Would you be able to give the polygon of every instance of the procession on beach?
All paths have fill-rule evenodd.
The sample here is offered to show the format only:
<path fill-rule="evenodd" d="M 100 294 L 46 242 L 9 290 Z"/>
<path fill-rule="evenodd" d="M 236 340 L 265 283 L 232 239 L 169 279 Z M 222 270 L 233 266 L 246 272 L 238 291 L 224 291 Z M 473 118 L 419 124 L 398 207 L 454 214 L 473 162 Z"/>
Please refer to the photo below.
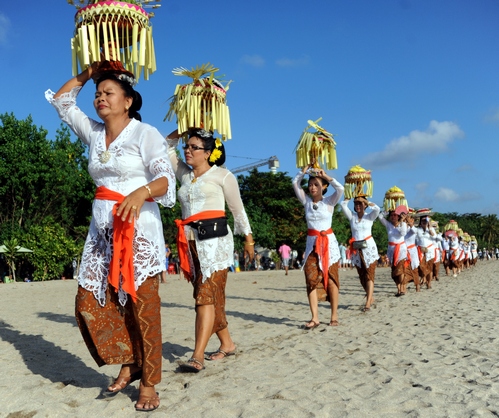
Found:
<path fill-rule="evenodd" d="M 192 286 L 195 310 L 193 354 L 179 365 L 179 373 L 201 373 L 208 362 L 224 361 L 239 351 L 230 333 L 225 306 L 228 274 L 234 263 L 234 234 L 244 236 L 244 252 L 250 261 L 254 259 L 256 241 L 241 197 L 237 179 L 225 166 L 227 141 L 233 137 L 227 98 L 230 83 L 218 76 L 219 69 L 208 63 L 189 69 L 181 67 L 173 70 L 174 76 L 190 78 L 189 82 L 175 86 L 165 120 L 175 120 L 176 127 L 165 139 L 155 127 L 143 122 L 140 113 L 143 99 L 135 88 L 138 79 L 147 80 L 156 70 L 156 55 L 148 13 L 142 7 L 146 2 L 87 1 L 77 6 L 75 35 L 72 39 L 73 76 L 55 92 L 47 89 L 45 96 L 61 118 L 88 147 L 89 172 L 96 186 L 91 220 L 79 271 L 76 301 L 76 320 L 86 346 L 97 365 L 122 365 L 118 375 L 105 391 L 109 396 L 121 392 L 135 381 L 139 381 L 139 395 L 134 407 L 137 411 L 150 412 L 161 406 L 156 386 L 161 382 L 162 360 L 161 303 L 159 295 L 160 278 L 165 269 L 165 243 L 158 204 L 171 209 L 178 198 L 181 206 L 181 218 L 175 221 L 178 231 L 176 246 L 182 275 Z M 373 222 L 381 222 L 386 229 L 388 240 L 387 254 L 396 297 L 408 297 L 408 286 L 413 283 L 417 293 L 441 279 L 440 270 L 454 278 L 477 263 L 478 241 L 451 219 L 442 228 L 433 220 L 431 208 L 411 209 L 402 190 L 395 186 L 387 190 L 381 207 L 371 201 L 374 185 L 372 172 L 357 165 L 350 168 L 341 182 L 327 172 L 338 168 L 335 139 L 319 120 L 308 120 L 295 148 L 297 173 L 292 182 L 294 192 L 304 209 L 307 239 L 302 266 L 311 318 L 301 328 L 310 332 L 321 325 L 319 302 L 325 299 L 330 305 L 329 327 L 341 326 L 338 308 L 341 295 L 340 275 L 343 258 L 334 230 L 334 214 L 338 204 L 350 224 L 351 238 L 348 244 L 351 265 L 355 267 L 364 294 L 362 312 L 367 315 L 377 306 L 374 296 L 376 273 L 381 253 L 372 235 Z M 95 85 L 94 107 L 99 121 L 92 119 L 77 107 L 77 95 L 91 79 Z M 218 337 L 219 347 L 215 352 L 206 352 L 212 334 Z M 226 206 L 234 217 L 233 231 L 227 220 Z"/>

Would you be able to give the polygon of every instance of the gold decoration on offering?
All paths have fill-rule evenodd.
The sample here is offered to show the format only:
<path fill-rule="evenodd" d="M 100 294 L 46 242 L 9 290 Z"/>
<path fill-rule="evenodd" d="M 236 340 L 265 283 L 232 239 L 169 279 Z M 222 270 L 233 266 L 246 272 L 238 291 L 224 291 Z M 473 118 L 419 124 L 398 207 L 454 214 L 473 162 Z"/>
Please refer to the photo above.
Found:
<path fill-rule="evenodd" d="M 78 67 L 82 70 L 88 67 L 94 62 L 107 61 L 120 61 L 125 69 L 133 74 L 137 81 L 142 74 L 147 81 L 152 73 L 156 71 L 156 61 L 152 33 L 152 27 L 149 20 L 154 14 L 145 12 L 144 7 L 158 8 L 158 4 L 151 5 L 151 0 L 120 2 L 122 1 L 101 1 L 93 0 L 81 1 L 68 0 L 69 4 L 75 5 L 78 10 L 75 16 L 75 29 L 74 36 L 71 40 L 72 56 L 72 69 L 73 75 L 79 74 Z M 161 0 L 155 0 L 156 4 Z"/>
<path fill-rule="evenodd" d="M 328 170 L 332 170 L 337 168 L 336 144 L 333 135 L 321 127 L 316 123 L 323 119 L 319 117 L 316 121 L 308 120 L 308 125 L 302 133 L 295 149 L 296 157 L 296 167 L 301 168 L 311 164 L 313 165 L 312 169 L 320 169 L 321 166 Z M 315 131 L 309 132 L 310 128 Z"/>
<path fill-rule="evenodd" d="M 229 90 L 230 80 L 224 87 L 220 81 L 215 78 L 215 73 L 220 70 L 209 63 L 188 70 L 184 68 L 177 68 L 173 70 L 173 74 L 179 76 L 187 76 L 193 79 L 192 83 L 183 85 L 178 84 L 171 99 L 169 110 L 164 120 L 171 120 L 176 114 L 179 133 L 183 134 L 191 128 L 201 128 L 209 132 L 213 132 L 217 131 L 223 140 L 231 139 L 230 113 L 226 101 L 226 92 Z"/>
<path fill-rule="evenodd" d="M 383 205 L 385 211 L 390 211 L 395 210 L 398 206 L 403 205 L 409 207 L 404 193 L 401 189 L 395 186 L 388 190 L 385 194 Z"/>
<path fill-rule="evenodd" d="M 357 165 L 350 168 L 350 169 L 345 177 L 344 194 L 347 199 L 352 199 L 359 195 L 364 195 L 367 197 L 372 197 L 373 191 L 373 184 L 370 171 L 366 170 L 360 166 Z"/>

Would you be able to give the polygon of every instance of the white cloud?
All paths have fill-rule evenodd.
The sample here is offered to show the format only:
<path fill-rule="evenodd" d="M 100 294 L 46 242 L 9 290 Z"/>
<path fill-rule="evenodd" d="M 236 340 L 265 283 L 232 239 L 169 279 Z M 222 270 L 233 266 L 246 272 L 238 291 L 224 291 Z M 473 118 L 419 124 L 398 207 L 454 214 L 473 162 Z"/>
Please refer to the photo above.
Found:
<path fill-rule="evenodd" d="M 453 190 L 445 187 L 440 187 L 436 192 L 434 196 L 436 200 L 447 202 L 461 202 L 468 201 L 477 200 L 481 197 L 479 193 L 475 192 L 467 192 L 460 194 Z"/>
<path fill-rule="evenodd" d="M 495 109 L 491 109 L 485 117 L 485 122 L 489 123 L 498 124 L 499 124 L 499 108 L 493 108 Z"/>
<path fill-rule="evenodd" d="M 7 38 L 8 32 L 10 28 L 10 21 L 4 14 L 0 12 L 0 45 L 4 45 L 7 44 Z"/>
<path fill-rule="evenodd" d="M 451 189 L 442 187 L 440 188 L 439 188 L 435 194 L 435 198 L 442 201 L 451 202 L 457 201 L 459 197 L 459 194 Z"/>
<path fill-rule="evenodd" d="M 282 58 L 275 61 L 276 65 L 280 66 L 281 67 L 300 67 L 308 65 L 309 61 L 309 56 L 303 56 L 303 57 L 296 59 L 286 58 Z"/>
<path fill-rule="evenodd" d="M 265 66 L 265 62 L 264 58 L 259 55 L 255 54 L 256 55 L 245 55 L 241 58 L 241 62 L 242 62 L 249 65 L 253 67 L 260 68 Z"/>
<path fill-rule="evenodd" d="M 416 160 L 422 155 L 434 155 L 443 153 L 449 151 L 449 145 L 455 140 L 464 136 L 464 133 L 457 124 L 448 121 L 440 122 L 433 120 L 426 131 L 414 130 L 407 135 L 393 140 L 386 145 L 384 151 L 375 152 L 367 155 L 362 161 L 362 165 L 370 167 L 371 169 L 382 168 L 386 168 L 389 166 Z"/>
<path fill-rule="evenodd" d="M 474 171 L 474 167 L 470 164 L 463 164 L 455 170 L 455 171 L 459 173 L 462 172 Z"/>

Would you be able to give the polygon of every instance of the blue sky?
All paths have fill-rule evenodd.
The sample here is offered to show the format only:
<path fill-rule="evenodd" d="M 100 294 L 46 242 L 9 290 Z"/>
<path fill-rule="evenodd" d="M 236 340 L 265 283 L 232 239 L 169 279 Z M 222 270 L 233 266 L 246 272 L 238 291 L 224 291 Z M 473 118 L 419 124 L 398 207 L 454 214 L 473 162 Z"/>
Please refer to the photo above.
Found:
<path fill-rule="evenodd" d="M 207 62 L 214 64 L 231 84 L 227 97 L 231 112 L 233 139 L 226 144 L 229 168 L 234 168 L 276 155 L 280 162 L 280 170 L 294 176 L 296 169 L 293 151 L 308 120 L 322 117 L 321 126 L 335 134 L 339 168 L 330 173 L 341 182 L 350 167 L 358 164 L 373 171 L 374 201 L 381 205 L 385 191 L 395 185 L 404 190 L 410 207 L 429 207 L 439 212 L 499 214 L 499 143 L 499 2 L 495 0 L 381 0 L 199 1 L 163 0 L 152 19 L 158 69 L 147 82 L 141 79 L 137 87 L 144 99 L 143 120 L 155 126 L 165 135 L 175 128 L 174 121 L 163 121 L 176 84 L 189 82 L 187 78 L 174 76 L 171 71 L 180 66 L 189 68 Z M 0 5 L 0 113 L 12 112 L 19 120 L 31 115 L 35 125 L 48 129 L 48 138 L 54 138 L 60 122 L 54 110 L 44 99 L 45 89 L 57 90 L 71 75 L 70 39 L 73 33 L 75 8 L 62 0 L 5 2 Z M 96 118 L 91 102 L 94 89 L 89 83 L 79 96 L 79 107 Z"/>

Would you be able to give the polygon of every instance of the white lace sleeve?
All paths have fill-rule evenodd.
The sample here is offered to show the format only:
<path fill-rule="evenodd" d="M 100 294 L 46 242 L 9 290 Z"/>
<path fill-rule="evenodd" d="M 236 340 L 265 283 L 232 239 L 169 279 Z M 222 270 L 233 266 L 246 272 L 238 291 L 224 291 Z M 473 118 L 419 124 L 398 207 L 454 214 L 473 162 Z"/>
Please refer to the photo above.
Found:
<path fill-rule="evenodd" d="M 381 210 L 379 206 L 375 204 L 372 206 L 371 207 L 372 209 L 370 213 L 365 215 L 365 218 L 369 220 L 374 222 L 380 213 Z"/>
<path fill-rule="evenodd" d="M 305 174 L 301 171 L 297 173 L 297 174 L 293 180 L 292 183 L 295 194 L 299 201 L 304 205 L 306 204 L 306 195 L 302 187 L 301 186 L 301 182 Z"/>
<path fill-rule="evenodd" d="M 90 118 L 81 111 L 76 105 L 76 98 L 82 87 L 74 87 L 70 92 L 64 93 L 58 97 L 54 98 L 55 93 L 49 89 L 45 93 L 46 100 L 53 105 L 57 111 L 59 116 L 63 122 L 67 123 L 70 128 L 75 134 L 79 138 L 88 146 L 90 142 L 89 138 L 91 131 L 98 129 L 98 126 L 102 124 Z"/>
<path fill-rule="evenodd" d="M 190 169 L 179 157 L 176 151 L 180 138 L 175 139 L 166 139 L 168 150 L 168 155 L 170 159 L 171 163 L 177 179 L 181 180 L 184 174 L 190 171 Z"/>
<path fill-rule="evenodd" d="M 341 208 L 344 214 L 349 221 L 351 220 L 353 216 L 351 211 L 348 207 L 348 204 L 349 200 L 344 200 L 340 203 L 341 207 Z"/>
<path fill-rule="evenodd" d="M 154 176 L 152 180 L 153 181 L 164 176 L 168 181 L 168 188 L 166 193 L 162 196 L 153 197 L 155 201 L 166 207 L 170 207 L 174 206 L 176 199 L 176 185 L 175 176 L 167 151 L 165 140 L 156 128 L 151 127 L 145 131 L 145 132 L 141 139 L 140 151 L 145 165 L 149 168 L 150 173 Z"/>
<path fill-rule="evenodd" d="M 252 232 L 247 215 L 242 202 L 240 195 L 239 185 L 235 176 L 230 172 L 228 172 L 223 181 L 223 190 L 226 202 L 234 218 L 234 234 L 246 235 Z"/>
<path fill-rule="evenodd" d="M 344 186 L 335 179 L 333 177 L 332 180 L 328 183 L 335 189 L 335 193 L 332 194 L 332 195 L 325 199 L 330 206 L 335 206 L 339 201 L 343 194 L 344 190 Z"/>

